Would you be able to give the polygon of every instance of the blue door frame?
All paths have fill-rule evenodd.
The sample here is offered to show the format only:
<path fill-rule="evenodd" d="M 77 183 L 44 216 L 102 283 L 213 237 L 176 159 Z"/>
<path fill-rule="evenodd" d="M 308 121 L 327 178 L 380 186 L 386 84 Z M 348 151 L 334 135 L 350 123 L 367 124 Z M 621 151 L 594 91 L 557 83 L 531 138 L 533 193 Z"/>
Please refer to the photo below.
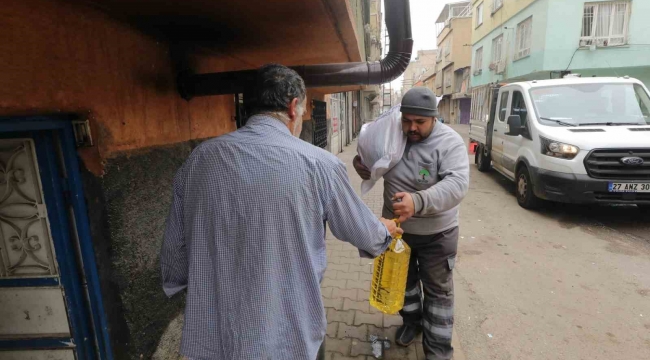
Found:
<path fill-rule="evenodd" d="M 50 216 L 51 231 L 60 272 L 61 284 L 65 291 L 71 331 L 79 360 L 113 360 L 108 331 L 108 325 L 103 305 L 99 279 L 91 237 L 87 209 L 84 196 L 71 121 L 73 117 L 63 116 L 46 116 L 42 117 L 0 117 L 0 138 L 30 138 L 34 140 L 47 211 Z M 0 349 L 41 348 L 65 348 L 70 338 L 41 338 L 24 340 L 0 340 Z M 65 205 L 67 199 L 73 210 L 82 261 L 83 271 L 86 277 L 89 302 L 84 291 L 70 231 L 70 225 Z M 39 278 L 41 279 L 8 279 L 0 280 L 0 286 L 9 286 L 13 287 L 59 285 L 57 279 Z M 54 137 L 58 137 L 64 165 L 67 170 L 67 179 L 62 178 L 57 165 L 57 154 L 54 142 Z M 64 198 L 64 191 L 69 194 L 68 199 Z"/>

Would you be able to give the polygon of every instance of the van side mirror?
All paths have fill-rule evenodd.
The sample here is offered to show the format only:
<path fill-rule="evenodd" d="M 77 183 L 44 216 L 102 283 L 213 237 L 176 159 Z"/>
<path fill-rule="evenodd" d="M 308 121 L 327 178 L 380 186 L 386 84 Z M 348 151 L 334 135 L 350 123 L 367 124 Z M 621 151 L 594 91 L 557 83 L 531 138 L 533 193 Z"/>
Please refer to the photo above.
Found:
<path fill-rule="evenodd" d="M 512 115 L 508 117 L 508 121 L 507 121 L 509 128 L 509 132 L 506 133 L 506 135 L 511 136 L 517 136 L 521 135 L 523 131 L 522 127 L 522 123 L 520 115 Z"/>

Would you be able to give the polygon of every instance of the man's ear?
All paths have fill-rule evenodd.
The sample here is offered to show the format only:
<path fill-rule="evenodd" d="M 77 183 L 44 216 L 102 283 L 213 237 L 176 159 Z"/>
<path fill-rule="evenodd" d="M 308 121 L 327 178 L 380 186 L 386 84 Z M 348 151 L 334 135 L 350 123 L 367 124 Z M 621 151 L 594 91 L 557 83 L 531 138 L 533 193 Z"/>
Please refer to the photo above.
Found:
<path fill-rule="evenodd" d="M 296 119 L 299 115 L 298 110 L 297 112 L 299 105 L 299 99 L 297 98 L 293 98 L 295 99 L 292 99 L 289 105 L 288 113 L 289 117 L 292 121 Z"/>

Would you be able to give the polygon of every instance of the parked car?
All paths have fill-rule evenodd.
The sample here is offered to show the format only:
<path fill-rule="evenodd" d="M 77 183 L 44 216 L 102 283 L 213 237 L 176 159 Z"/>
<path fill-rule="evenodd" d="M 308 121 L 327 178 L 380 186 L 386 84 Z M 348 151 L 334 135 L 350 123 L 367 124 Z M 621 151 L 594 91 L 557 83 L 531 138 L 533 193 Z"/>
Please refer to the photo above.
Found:
<path fill-rule="evenodd" d="M 634 78 L 572 78 L 519 82 L 502 85 L 488 85 L 473 89 L 473 104 L 470 125 L 470 141 L 476 148 L 475 162 L 481 172 L 493 168 L 516 183 L 516 194 L 519 205 L 528 209 L 537 207 L 541 199 L 569 203 L 633 204 L 646 208 L 650 206 L 650 97 L 644 84 Z"/>

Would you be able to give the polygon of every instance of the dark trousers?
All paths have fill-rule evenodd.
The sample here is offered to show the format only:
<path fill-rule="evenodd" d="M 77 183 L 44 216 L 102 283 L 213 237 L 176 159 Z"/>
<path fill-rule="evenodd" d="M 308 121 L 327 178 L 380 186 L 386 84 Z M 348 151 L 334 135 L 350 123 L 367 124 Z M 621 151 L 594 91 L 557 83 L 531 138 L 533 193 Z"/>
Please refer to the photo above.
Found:
<path fill-rule="evenodd" d="M 444 360 L 451 359 L 453 355 L 453 348 L 451 344 L 454 317 L 453 312 L 454 303 L 453 284 L 453 271 L 457 250 L 459 231 L 457 226 L 439 234 L 429 235 L 422 235 L 404 234 L 403 238 L 411 248 L 411 253 L 404 306 L 400 313 L 405 324 L 421 326 L 423 331 L 423 347 L 427 360 Z"/>
<path fill-rule="evenodd" d="M 325 337 L 322 343 L 320 349 L 319 347 L 319 352 L 318 352 L 316 360 L 325 360 Z"/>

